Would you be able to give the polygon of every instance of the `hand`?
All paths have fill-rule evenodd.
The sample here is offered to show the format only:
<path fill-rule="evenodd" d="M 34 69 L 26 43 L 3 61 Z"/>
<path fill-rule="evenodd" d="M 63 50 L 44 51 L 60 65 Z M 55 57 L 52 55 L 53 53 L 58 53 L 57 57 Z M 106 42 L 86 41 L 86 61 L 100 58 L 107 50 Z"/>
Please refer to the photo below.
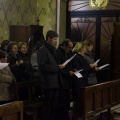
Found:
<path fill-rule="evenodd" d="M 19 64 L 23 64 L 24 63 L 23 60 L 20 60 Z"/>
<path fill-rule="evenodd" d="M 73 75 L 74 75 L 75 72 L 71 71 L 69 72 L 71 77 Z"/>
<path fill-rule="evenodd" d="M 101 68 L 95 67 L 95 71 L 99 71 L 100 69 Z"/>
<path fill-rule="evenodd" d="M 65 65 L 61 65 L 60 63 L 59 68 L 62 69 L 66 66 Z"/>
<path fill-rule="evenodd" d="M 90 67 L 93 68 L 95 67 L 94 64 L 89 64 Z"/>
<path fill-rule="evenodd" d="M 19 65 L 19 63 L 20 62 L 16 61 L 16 65 Z"/>

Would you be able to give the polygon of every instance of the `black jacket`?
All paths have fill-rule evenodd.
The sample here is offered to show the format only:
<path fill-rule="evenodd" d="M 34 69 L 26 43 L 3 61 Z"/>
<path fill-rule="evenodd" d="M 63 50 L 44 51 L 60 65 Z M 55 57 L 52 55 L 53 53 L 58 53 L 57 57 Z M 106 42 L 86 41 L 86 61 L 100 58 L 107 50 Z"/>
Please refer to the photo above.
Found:
<path fill-rule="evenodd" d="M 72 68 L 71 63 L 69 63 L 64 67 L 66 68 L 64 68 L 60 71 L 62 76 L 63 84 L 63 88 L 65 89 L 69 89 L 71 86 L 71 82 L 70 71 Z M 65 53 L 65 51 L 60 47 L 62 46 L 58 47 L 55 53 L 56 61 L 57 59 L 58 64 L 62 64 L 68 59 L 71 57 L 70 54 Z"/>
<path fill-rule="evenodd" d="M 81 78 L 77 78 L 75 75 L 75 78 L 77 79 L 73 80 L 73 86 L 76 88 L 84 87 L 84 86 L 88 85 L 88 76 L 90 71 L 92 70 L 87 62 L 82 55 L 78 54 L 74 57 L 76 58 L 73 58 L 73 63 L 72 61 L 73 65 L 73 69 L 74 68 L 78 70 L 84 69 L 79 73 L 81 73 L 83 77 Z"/>
<path fill-rule="evenodd" d="M 61 85 L 59 84 L 62 84 L 60 77 L 59 71 L 59 67 L 56 61 L 54 56 L 55 48 L 46 42 L 45 41 L 44 45 L 42 45 L 39 49 L 37 53 L 38 63 L 39 76 L 40 76 L 41 87 L 44 89 L 50 89 L 57 88 Z"/>

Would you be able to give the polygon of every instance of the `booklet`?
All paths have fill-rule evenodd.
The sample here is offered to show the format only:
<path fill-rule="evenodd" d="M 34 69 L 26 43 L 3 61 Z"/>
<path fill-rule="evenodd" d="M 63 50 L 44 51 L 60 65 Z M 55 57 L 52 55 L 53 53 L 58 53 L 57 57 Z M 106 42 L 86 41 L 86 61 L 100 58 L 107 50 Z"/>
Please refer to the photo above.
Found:
<path fill-rule="evenodd" d="M 100 60 L 99 58 L 94 64 L 95 67 Z"/>
<path fill-rule="evenodd" d="M 109 65 L 111 64 L 106 64 L 99 67 L 100 70 L 108 66 Z"/>
<path fill-rule="evenodd" d="M 79 78 L 83 77 L 79 72 L 83 70 L 83 69 L 76 71 L 74 74 Z"/>
<path fill-rule="evenodd" d="M 64 65 L 64 66 L 68 64 L 76 55 L 76 54 L 70 58 L 63 63 L 62 65 Z"/>
<path fill-rule="evenodd" d="M 0 70 L 1 70 L 8 66 L 9 63 L 0 63 Z"/>

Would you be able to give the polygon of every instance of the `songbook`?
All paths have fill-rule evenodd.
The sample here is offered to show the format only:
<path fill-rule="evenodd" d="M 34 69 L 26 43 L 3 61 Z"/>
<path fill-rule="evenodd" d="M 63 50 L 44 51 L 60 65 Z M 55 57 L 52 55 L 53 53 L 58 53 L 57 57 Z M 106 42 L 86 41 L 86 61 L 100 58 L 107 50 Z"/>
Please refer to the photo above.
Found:
<path fill-rule="evenodd" d="M 62 65 L 64 65 L 64 66 L 68 64 L 76 55 L 77 54 L 74 55 L 63 63 Z"/>
<path fill-rule="evenodd" d="M 76 71 L 74 74 L 79 78 L 83 77 L 80 73 L 83 69 Z"/>
<path fill-rule="evenodd" d="M 110 65 L 108 64 L 106 64 L 99 67 L 100 70 Z"/>
<path fill-rule="evenodd" d="M 1 70 L 8 66 L 9 63 L 0 63 L 0 70 Z"/>
<path fill-rule="evenodd" d="M 100 60 L 99 58 L 94 64 L 94 66 L 96 66 Z"/>

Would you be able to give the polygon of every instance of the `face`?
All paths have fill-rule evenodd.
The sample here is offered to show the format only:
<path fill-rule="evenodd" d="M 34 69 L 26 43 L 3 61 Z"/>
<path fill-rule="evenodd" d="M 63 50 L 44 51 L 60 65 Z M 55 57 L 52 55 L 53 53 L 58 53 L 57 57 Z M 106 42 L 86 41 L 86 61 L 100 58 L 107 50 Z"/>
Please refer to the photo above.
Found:
<path fill-rule="evenodd" d="M 20 52 L 22 52 L 24 54 L 28 53 L 27 52 L 27 46 L 26 45 L 22 45 L 21 50 L 20 48 Z"/>
<path fill-rule="evenodd" d="M 86 50 L 86 46 L 85 46 L 80 50 L 80 54 L 83 55 L 84 55 L 87 49 Z"/>
<path fill-rule="evenodd" d="M 93 45 L 89 45 L 88 47 L 87 45 L 87 50 L 91 52 L 93 49 Z"/>
<path fill-rule="evenodd" d="M 59 37 L 56 37 L 52 38 L 52 39 L 48 37 L 48 43 L 53 46 L 55 46 L 53 47 L 57 46 L 57 38 Z"/>
<path fill-rule="evenodd" d="M 18 51 L 17 45 L 13 45 L 11 51 L 12 53 L 16 55 Z"/>
<path fill-rule="evenodd" d="M 73 47 L 73 44 L 70 40 L 67 47 L 66 45 L 64 48 L 64 49 L 66 53 L 70 53 L 68 52 L 72 51 Z"/>

